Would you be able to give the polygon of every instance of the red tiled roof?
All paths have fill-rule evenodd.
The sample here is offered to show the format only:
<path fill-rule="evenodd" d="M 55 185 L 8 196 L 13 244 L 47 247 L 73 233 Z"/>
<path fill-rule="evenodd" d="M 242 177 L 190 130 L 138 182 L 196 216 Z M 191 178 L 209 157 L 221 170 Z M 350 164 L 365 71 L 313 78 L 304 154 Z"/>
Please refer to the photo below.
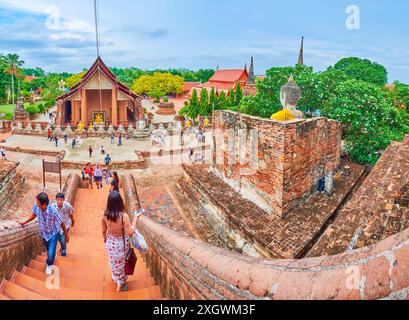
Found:
<path fill-rule="evenodd" d="M 191 92 L 189 91 L 193 88 L 199 88 L 203 85 L 199 82 L 186 82 L 184 83 L 184 87 L 183 91 L 186 92 Z"/>
<path fill-rule="evenodd" d="M 25 80 L 26 82 L 30 82 L 36 79 L 36 77 L 34 76 L 26 76 Z"/>
<path fill-rule="evenodd" d="M 118 90 L 131 97 L 134 99 L 138 98 L 142 99 L 142 97 L 133 92 L 127 87 L 118 81 L 115 76 L 109 69 L 105 64 L 99 56 L 92 66 L 87 72 L 81 81 L 77 84 L 71 88 L 69 92 L 63 95 L 58 97 L 57 100 L 64 99 L 64 100 L 68 98 L 79 91 L 88 81 L 88 80 L 92 78 L 97 71 L 99 70 L 116 86 Z"/>
<path fill-rule="evenodd" d="M 209 82 L 225 82 L 236 83 L 241 78 L 244 73 L 248 74 L 247 73 L 246 69 L 227 69 L 223 70 L 217 70 L 213 76 L 209 79 Z"/>

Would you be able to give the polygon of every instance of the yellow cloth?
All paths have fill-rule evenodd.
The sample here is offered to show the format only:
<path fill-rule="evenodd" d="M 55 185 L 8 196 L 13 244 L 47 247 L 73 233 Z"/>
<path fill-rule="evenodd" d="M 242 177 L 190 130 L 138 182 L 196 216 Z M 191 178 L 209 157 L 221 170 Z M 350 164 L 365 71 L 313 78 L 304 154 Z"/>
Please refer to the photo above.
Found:
<path fill-rule="evenodd" d="M 271 118 L 272 120 L 283 121 L 288 121 L 293 120 L 296 118 L 290 110 L 284 109 L 272 115 Z"/>

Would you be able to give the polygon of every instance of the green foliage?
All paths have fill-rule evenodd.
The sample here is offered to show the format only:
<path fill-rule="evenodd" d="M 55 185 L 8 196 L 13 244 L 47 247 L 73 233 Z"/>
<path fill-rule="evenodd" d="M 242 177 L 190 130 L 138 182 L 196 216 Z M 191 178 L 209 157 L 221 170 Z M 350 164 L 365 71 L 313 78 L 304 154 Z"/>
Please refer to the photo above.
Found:
<path fill-rule="evenodd" d="M 34 105 L 30 106 L 29 105 L 26 109 L 26 111 L 30 114 L 35 114 L 40 113 L 40 108 L 38 106 Z"/>
<path fill-rule="evenodd" d="M 203 115 L 206 116 L 211 114 L 212 110 L 212 108 L 209 103 L 209 94 L 207 89 L 206 88 L 202 88 L 200 95 L 199 108 L 199 115 Z"/>
<path fill-rule="evenodd" d="M 243 97 L 243 92 L 240 84 L 238 84 L 236 89 L 235 96 L 235 106 L 238 106 L 240 103 Z"/>
<path fill-rule="evenodd" d="M 28 69 L 24 69 L 24 75 L 26 76 L 30 76 L 34 75 L 36 77 L 45 77 L 46 75 L 44 70 L 40 68 L 26 68 Z"/>
<path fill-rule="evenodd" d="M 334 69 L 343 71 L 347 76 L 355 79 L 378 85 L 385 85 L 388 80 L 388 73 L 385 67 L 379 64 L 366 59 L 362 59 L 355 57 L 341 59 L 338 63 L 335 64 Z"/>
<path fill-rule="evenodd" d="M 73 87 L 81 81 L 87 72 L 86 71 L 82 71 L 82 72 L 75 74 L 69 77 L 65 80 L 67 89 L 68 88 L 72 88 Z"/>
<path fill-rule="evenodd" d="M 150 93 L 155 92 L 162 92 L 162 95 L 173 94 L 175 95 L 183 92 L 183 87 L 184 83 L 183 78 L 179 76 L 175 76 L 169 73 L 164 73 L 156 72 L 152 75 L 144 75 L 139 78 L 135 80 L 132 86 L 132 90 L 136 93 L 141 94 L 147 94 L 151 96 Z"/>
<path fill-rule="evenodd" d="M 37 106 L 39 109 L 41 113 L 45 111 L 46 109 L 45 105 L 43 104 L 45 103 L 39 103 L 41 104 L 37 104 Z"/>
<path fill-rule="evenodd" d="M 345 128 L 344 135 L 347 150 L 354 160 L 363 163 L 375 164 L 386 147 L 390 144 L 392 140 L 402 140 L 405 134 L 409 133 L 409 128 L 407 118 L 405 123 L 404 115 L 393 105 L 389 95 L 380 87 L 366 82 L 351 79 L 344 82 L 339 85 L 334 96 L 324 110 L 325 115 L 342 123 Z"/>

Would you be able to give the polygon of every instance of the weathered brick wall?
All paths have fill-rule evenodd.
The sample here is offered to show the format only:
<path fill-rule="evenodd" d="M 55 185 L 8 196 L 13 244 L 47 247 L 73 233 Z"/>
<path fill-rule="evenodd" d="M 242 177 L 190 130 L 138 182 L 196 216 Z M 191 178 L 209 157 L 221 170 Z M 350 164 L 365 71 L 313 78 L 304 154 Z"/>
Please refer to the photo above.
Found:
<path fill-rule="evenodd" d="M 14 271 L 19 270 L 40 253 L 42 252 L 43 248 L 41 239 L 38 230 L 38 223 L 35 221 L 23 228 L 17 222 L 9 221 L 0 221 L 0 282 L 5 278 L 9 279 L 12 275 Z M 79 176 L 71 174 L 66 181 L 63 191 L 65 193 L 67 201 L 74 203 L 80 180 Z"/>
<path fill-rule="evenodd" d="M 303 202 L 309 196 L 315 192 L 318 180 L 324 176 L 326 169 L 332 171 L 337 169 L 340 163 L 341 137 L 342 139 L 340 123 L 322 118 L 281 122 L 249 116 L 229 111 L 218 111 L 215 118 L 216 136 L 216 150 L 213 157 L 217 163 L 213 168 L 215 173 L 244 197 L 252 201 L 268 212 L 283 217 Z M 251 165 L 251 157 L 258 154 L 256 166 Z M 236 130 L 236 139 L 229 137 L 229 130 Z M 251 135 L 258 137 L 256 146 L 251 144 Z M 233 160 L 229 158 L 230 150 L 236 150 L 236 155 Z M 219 148 L 224 141 L 225 147 Z M 218 158 L 224 160 L 220 164 Z"/>
<path fill-rule="evenodd" d="M 0 165 L 0 208 L 5 204 L 12 194 L 16 192 L 22 184 L 24 182 L 24 178 L 17 173 L 17 169 L 18 165 L 17 163 L 10 162 L 1 162 Z"/>
<path fill-rule="evenodd" d="M 264 260 L 245 256 L 184 236 L 161 225 L 146 217 L 142 217 L 138 223 L 138 227 L 149 243 L 151 249 L 144 257 L 156 281 L 160 286 L 166 298 L 173 299 L 262 299 L 285 300 L 325 300 L 329 299 L 342 300 L 409 299 L 409 229 L 374 246 L 330 257 L 311 258 L 298 260 Z M 135 192 L 127 189 L 133 184 L 125 184 L 125 191 L 130 210 L 134 210 L 136 205 Z"/>

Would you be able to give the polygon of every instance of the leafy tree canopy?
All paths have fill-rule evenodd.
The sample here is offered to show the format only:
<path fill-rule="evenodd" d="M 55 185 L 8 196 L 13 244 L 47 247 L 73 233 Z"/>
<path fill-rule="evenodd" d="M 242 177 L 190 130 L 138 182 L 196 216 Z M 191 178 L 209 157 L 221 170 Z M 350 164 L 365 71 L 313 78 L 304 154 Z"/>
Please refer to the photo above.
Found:
<path fill-rule="evenodd" d="M 387 84 L 388 78 L 388 73 L 385 67 L 375 62 L 366 59 L 362 59 L 355 57 L 342 59 L 334 65 L 334 69 L 343 71 L 347 75 L 352 78 L 363 81 L 378 85 L 383 85 Z"/>

